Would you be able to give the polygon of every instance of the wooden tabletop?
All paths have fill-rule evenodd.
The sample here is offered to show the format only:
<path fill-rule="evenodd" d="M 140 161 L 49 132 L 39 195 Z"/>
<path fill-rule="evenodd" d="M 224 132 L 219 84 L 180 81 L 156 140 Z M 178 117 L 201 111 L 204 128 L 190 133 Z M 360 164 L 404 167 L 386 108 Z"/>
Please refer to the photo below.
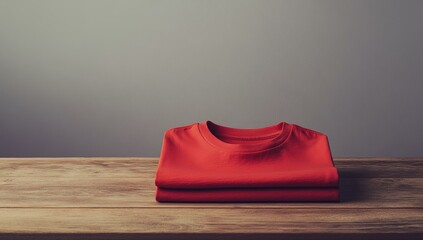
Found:
<path fill-rule="evenodd" d="M 341 202 L 337 203 L 186 203 L 157 203 L 154 197 L 155 190 L 154 179 L 159 158 L 138 158 L 96 157 L 94 158 L 0 158 L 0 239 L 38 239 L 140 239 L 144 237 L 148 239 L 213 239 L 217 238 L 240 239 L 281 239 L 285 237 L 293 239 L 423 239 L 423 158 L 334 158 L 340 174 Z"/>

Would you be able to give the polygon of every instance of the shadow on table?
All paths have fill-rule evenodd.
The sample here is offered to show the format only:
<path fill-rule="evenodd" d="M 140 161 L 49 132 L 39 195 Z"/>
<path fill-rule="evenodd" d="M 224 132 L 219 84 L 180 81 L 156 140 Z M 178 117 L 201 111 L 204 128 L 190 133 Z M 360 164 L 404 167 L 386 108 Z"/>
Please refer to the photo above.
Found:
<path fill-rule="evenodd" d="M 340 191 L 340 203 L 353 202 L 357 202 L 364 201 L 368 198 L 369 194 L 369 188 L 363 178 L 351 178 L 351 176 L 358 175 L 353 172 L 358 170 L 356 169 L 339 169 L 340 185 L 339 183 Z"/>

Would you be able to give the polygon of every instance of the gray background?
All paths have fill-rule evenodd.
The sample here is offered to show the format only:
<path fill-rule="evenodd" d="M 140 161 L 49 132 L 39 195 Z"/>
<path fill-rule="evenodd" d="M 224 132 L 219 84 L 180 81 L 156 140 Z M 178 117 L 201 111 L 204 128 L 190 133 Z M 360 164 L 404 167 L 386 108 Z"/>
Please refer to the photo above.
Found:
<path fill-rule="evenodd" d="M 363 156 L 423 156 L 422 94 L 423 83 L 423 1 L 355 0 L 311 1 L 197 1 L 107 1 L 103 0 L 33 1 L 0 0 L 0 156 L 159 156 L 164 131 L 169 128 L 207 120 L 223 125 L 241 128 L 252 128 L 270 125 L 282 120 L 327 133 L 334 157 Z"/>

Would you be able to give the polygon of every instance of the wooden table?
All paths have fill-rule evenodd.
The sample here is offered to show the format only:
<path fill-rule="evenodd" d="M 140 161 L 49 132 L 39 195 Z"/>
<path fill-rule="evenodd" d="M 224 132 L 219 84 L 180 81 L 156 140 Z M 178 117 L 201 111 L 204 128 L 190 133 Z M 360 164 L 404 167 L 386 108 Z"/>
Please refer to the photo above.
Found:
<path fill-rule="evenodd" d="M 0 158 L 0 239 L 140 239 L 144 237 L 148 239 L 213 239 L 217 238 L 240 239 L 366 239 L 423 239 L 423 158 L 336 158 L 335 163 L 340 172 L 341 203 L 240 203 L 222 204 L 156 203 L 154 196 L 155 189 L 154 180 L 158 158 L 137 158 L 97 157 L 95 158 Z"/>

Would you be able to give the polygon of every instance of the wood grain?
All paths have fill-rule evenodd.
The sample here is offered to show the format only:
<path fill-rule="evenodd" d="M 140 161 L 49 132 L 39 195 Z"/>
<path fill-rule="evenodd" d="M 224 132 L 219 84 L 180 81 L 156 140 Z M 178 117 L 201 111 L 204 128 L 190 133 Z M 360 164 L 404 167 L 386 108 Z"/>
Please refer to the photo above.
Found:
<path fill-rule="evenodd" d="M 7 177 L 65 177 L 74 178 L 82 175 L 85 177 L 129 177 L 154 176 L 155 172 L 157 168 L 158 158 L 122 158 L 100 157 L 94 157 L 92 158 L 0 158 L 0 176 Z M 339 168 L 340 172 L 344 177 L 355 178 L 375 178 L 390 177 L 413 178 L 423 176 L 423 163 L 422 159 L 414 158 L 360 158 L 356 159 L 350 158 L 334 158 L 335 165 Z"/>
<path fill-rule="evenodd" d="M 423 239 L 423 158 L 334 158 L 335 163 L 340 173 L 341 203 L 229 203 L 225 204 L 199 203 L 156 203 L 154 197 L 155 190 L 154 179 L 158 158 L 140 158 L 96 157 L 94 158 L 0 158 L 0 239 L 137 239 L 146 237 L 150 239 L 190 239 L 207 238 L 252 239 L 256 238 L 278 239 L 285 237 L 292 239 L 385 239 Z"/>
<path fill-rule="evenodd" d="M 329 229 L 333 233 L 402 233 L 419 231 L 423 221 L 422 217 L 423 209 L 393 209 L 389 211 L 377 209 L 359 209 L 352 211 L 348 209 L 309 209 L 305 211 L 301 209 L 207 209 L 173 208 L 164 210 L 155 208 L 122 208 L 118 209 L 110 208 L 91 208 L 82 210 L 72 208 L 22 209 L 4 208 L 0 210 L 0 215 L 8 217 L 0 219 L 0 232 L 45 233 L 71 233 L 76 231 L 80 233 L 90 233 L 101 232 L 116 233 L 120 232 L 133 233 L 141 232 L 150 233 L 161 233 L 165 232 L 180 233 L 273 233 L 286 232 L 309 233 L 322 233 Z"/>
<path fill-rule="evenodd" d="M 158 208 L 175 207 L 185 208 L 190 207 L 201 208 L 205 207 L 226 208 L 238 207 L 243 208 L 317 208 L 387 208 L 410 207 L 421 207 L 423 200 L 423 185 L 420 178 L 373 178 L 369 179 L 353 178 L 341 178 L 340 184 L 342 204 L 329 202 L 325 203 L 269 203 L 265 204 L 255 203 L 218 204 L 202 203 L 191 204 L 171 203 L 156 203 L 154 199 L 155 189 L 154 181 L 150 178 L 40 178 L 36 179 L 25 177 L 9 177 L 0 179 L 0 207 L 154 207 Z"/>

